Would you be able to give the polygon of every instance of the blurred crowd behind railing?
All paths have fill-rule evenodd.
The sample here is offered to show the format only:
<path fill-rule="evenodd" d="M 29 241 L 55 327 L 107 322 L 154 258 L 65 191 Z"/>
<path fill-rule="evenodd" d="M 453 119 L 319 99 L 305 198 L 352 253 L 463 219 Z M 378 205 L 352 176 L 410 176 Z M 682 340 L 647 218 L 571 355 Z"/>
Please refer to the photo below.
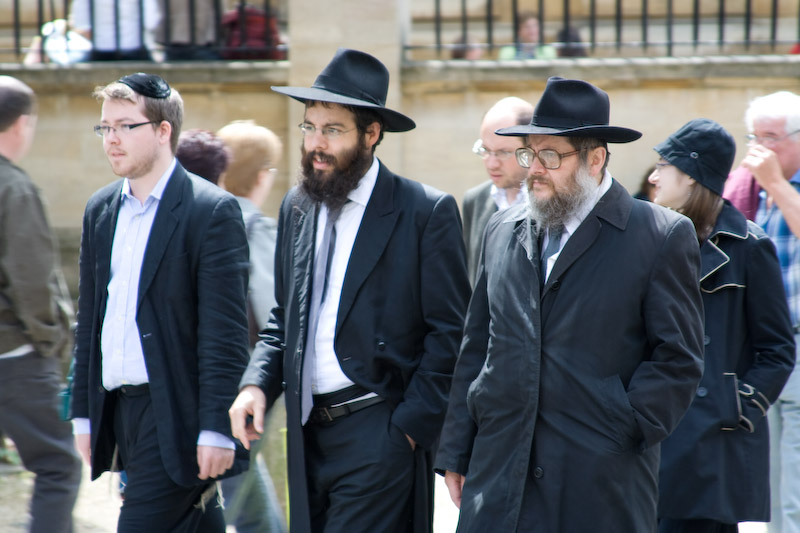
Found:
<path fill-rule="evenodd" d="M 665 56 L 800 53 L 800 2 L 796 0 L 408 0 L 411 23 L 404 37 L 405 58 L 411 60 L 440 59 L 478 59 L 503 60 L 590 56 L 595 57 Z M 289 0 L 0 0 L 0 61 L 73 63 L 78 61 L 143 60 L 286 59 L 289 45 L 286 23 Z M 335 9 L 335 3 L 322 3 L 319 10 Z"/>
<path fill-rule="evenodd" d="M 281 2 L 272 0 L 125 0 L 0 0 L 0 60 L 18 60 L 27 64 L 52 62 L 63 64 L 85 61 L 154 60 L 281 59 L 286 59 L 285 14 L 281 13 Z"/>
<path fill-rule="evenodd" d="M 544 59 L 582 56 L 607 57 L 800 53 L 800 2 L 795 0 L 428 0 L 430 15 L 418 12 L 406 50 L 408 59 Z"/>

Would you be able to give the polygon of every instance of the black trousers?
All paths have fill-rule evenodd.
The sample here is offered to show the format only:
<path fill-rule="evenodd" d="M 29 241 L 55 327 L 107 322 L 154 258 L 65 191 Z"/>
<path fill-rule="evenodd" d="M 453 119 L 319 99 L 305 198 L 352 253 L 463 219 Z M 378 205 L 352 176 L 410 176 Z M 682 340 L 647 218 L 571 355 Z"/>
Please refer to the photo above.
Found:
<path fill-rule="evenodd" d="M 118 533 L 225 533 L 225 524 L 222 510 L 218 501 L 215 482 L 188 487 L 179 486 L 171 479 L 165 469 L 158 441 L 156 417 L 150 397 L 149 387 L 145 386 L 125 387 L 117 390 L 114 414 L 114 430 L 119 452 L 120 467 L 126 471 L 128 480 L 118 523 Z"/>
<path fill-rule="evenodd" d="M 344 532 L 401 532 L 412 531 L 413 524 L 414 453 L 404 433 L 390 422 L 391 408 L 384 402 L 330 422 L 306 425 L 304 429 L 306 464 L 312 531 L 329 533 Z"/>

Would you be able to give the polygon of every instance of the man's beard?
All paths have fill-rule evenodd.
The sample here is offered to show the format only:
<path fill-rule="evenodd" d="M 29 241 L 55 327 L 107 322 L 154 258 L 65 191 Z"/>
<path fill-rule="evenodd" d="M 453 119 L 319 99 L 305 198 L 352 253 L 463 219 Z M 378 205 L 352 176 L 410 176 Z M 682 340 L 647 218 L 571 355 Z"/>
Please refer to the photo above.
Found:
<path fill-rule="evenodd" d="M 538 234 L 548 228 L 563 227 L 567 221 L 581 209 L 597 190 L 598 182 L 589 174 L 588 165 L 581 164 L 570 177 L 567 191 L 554 190 L 552 196 L 547 199 L 537 199 L 530 187 L 528 193 L 528 208 L 530 217 L 535 223 L 535 230 Z"/>
<path fill-rule="evenodd" d="M 359 136 L 358 144 L 353 148 L 343 152 L 337 156 L 318 151 L 306 152 L 305 147 L 301 147 L 302 156 L 299 182 L 300 188 L 315 201 L 325 203 L 329 210 L 334 210 L 340 208 L 348 201 L 347 195 L 357 187 L 359 182 L 373 162 L 373 156 L 362 136 Z M 314 157 L 318 157 L 324 161 L 333 164 L 333 169 L 327 172 L 314 169 L 313 162 Z"/>

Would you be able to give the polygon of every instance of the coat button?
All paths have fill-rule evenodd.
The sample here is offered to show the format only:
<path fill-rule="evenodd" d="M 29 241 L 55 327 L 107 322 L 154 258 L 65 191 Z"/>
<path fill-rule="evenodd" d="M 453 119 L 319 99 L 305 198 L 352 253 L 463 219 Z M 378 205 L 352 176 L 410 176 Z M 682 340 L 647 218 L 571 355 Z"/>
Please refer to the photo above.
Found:
<path fill-rule="evenodd" d="M 552 285 L 551 288 L 552 291 L 557 291 L 560 287 L 560 282 L 559 280 L 555 280 Z"/>
<path fill-rule="evenodd" d="M 704 387 L 699 387 L 697 390 L 697 396 L 703 398 L 707 396 L 708 394 L 708 390 Z"/>
<path fill-rule="evenodd" d="M 385 351 L 386 347 L 386 343 L 384 341 L 380 341 L 377 343 L 377 347 L 379 351 Z"/>
<path fill-rule="evenodd" d="M 544 471 L 542 467 L 538 466 L 534 468 L 533 473 L 534 477 L 538 479 L 540 479 L 544 476 Z"/>
<path fill-rule="evenodd" d="M 710 337 L 707 335 L 705 335 L 703 341 L 704 339 L 704 345 L 709 345 L 711 341 Z"/>

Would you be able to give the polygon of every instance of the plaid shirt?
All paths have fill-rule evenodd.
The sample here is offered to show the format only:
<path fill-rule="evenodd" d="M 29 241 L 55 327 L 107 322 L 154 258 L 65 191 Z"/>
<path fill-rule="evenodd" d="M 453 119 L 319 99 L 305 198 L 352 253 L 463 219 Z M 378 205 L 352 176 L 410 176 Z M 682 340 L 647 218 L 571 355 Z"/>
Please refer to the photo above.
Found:
<path fill-rule="evenodd" d="M 761 190 L 755 221 L 762 227 L 772 240 L 775 245 L 782 272 L 783 281 L 793 325 L 800 326 L 800 239 L 793 234 L 782 214 L 775 203 L 768 209 L 766 203 L 766 192 Z M 795 189 L 800 193 L 800 169 L 790 180 Z"/>

